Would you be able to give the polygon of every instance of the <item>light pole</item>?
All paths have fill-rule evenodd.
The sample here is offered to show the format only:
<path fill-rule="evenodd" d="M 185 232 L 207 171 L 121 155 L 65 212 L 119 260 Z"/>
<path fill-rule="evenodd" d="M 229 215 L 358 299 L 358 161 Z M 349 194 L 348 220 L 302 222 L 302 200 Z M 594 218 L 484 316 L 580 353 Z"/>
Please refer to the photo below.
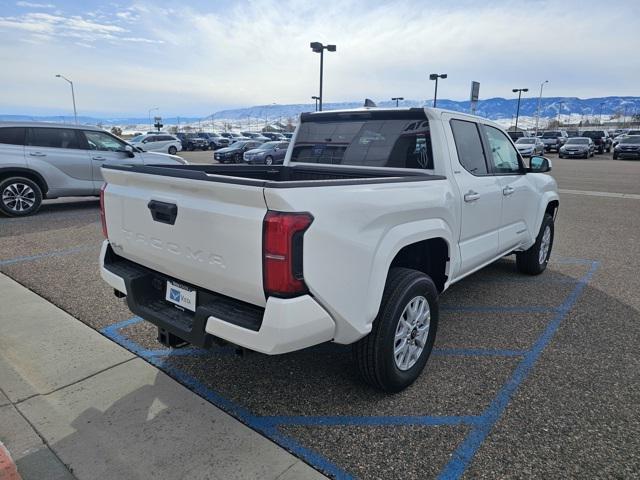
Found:
<path fill-rule="evenodd" d="M 313 99 L 315 102 L 315 111 L 318 111 L 318 100 L 321 98 L 317 96 L 312 96 L 311 99 Z"/>
<path fill-rule="evenodd" d="M 600 102 L 599 107 L 600 105 L 599 118 L 599 124 L 602 125 L 602 119 L 603 107 L 605 104 L 605 102 Z"/>
<path fill-rule="evenodd" d="M 522 92 L 528 92 L 528 88 L 521 88 L 519 89 L 512 89 L 513 94 L 514 93 L 518 92 L 518 98 L 516 115 L 515 124 L 515 131 L 517 132 L 518 121 L 519 117 L 519 111 Z"/>
<path fill-rule="evenodd" d="M 430 80 L 435 80 L 435 87 L 434 94 L 433 107 L 435 108 L 437 104 L 437 100 L 438 80 L 439 78 L 443 79 L 447 79 L 447 74 L 430 74 L 429 77 Z"/>
<path fill-rule="evenodd" d="M 396 107 L 400 106 L 399 105 L 399 101 L 403 101 L 405 99 L 402 97 L 394 97 L 390 99 L 396 102 Z"/>
<path fill-rule="evenodd" d="M 540 92 L 537 107 L 536 120 L 535 131 L 535 135 L 537 138 L 539 123 L 540 111 L 542 94 L 544 85 L 550 81 L 546 80 L 540 84 Z"/>
<path fill-rule="evenodd" d="M 55 74 L 56 78 L 61 78 L 68 82 L 70 84 L 71 88 L 73 106 L 74 110 L 74 114 L 75 124 L 78 124 L 77 117 L 76 103 L 75 100 L 74 87 L 73 82 L 60 74 Z"/>
<path fill-rule="evenodd" d="M 157 110 L 159 110 L 159 107 L 154 107 L 148 110 L 148 116 L 150 127 L 151 129 L 153 126 L 153 125 L 151 121 L 151 112 Z"/>
<path fill-rule="evenodd" d="M 319 42 L 311 42 L 310 47 L 314 53 L 320 53 L 320 73 L 319 96 L 318 104 L 319 106 L 319 111 L 322 111 L 323 95 L 323 56 L 324 50 L 331 52 L 336 52 L 336 45 L 324 45 Z"/>
<path fill-rule="evenodd" d="M 559 128 L 560 126 L 560 118 L 562 106 L 564 103 L 565 102 L 561 101 L 560 100 L 559 105 L 557 117 L 557 122 Z"/>

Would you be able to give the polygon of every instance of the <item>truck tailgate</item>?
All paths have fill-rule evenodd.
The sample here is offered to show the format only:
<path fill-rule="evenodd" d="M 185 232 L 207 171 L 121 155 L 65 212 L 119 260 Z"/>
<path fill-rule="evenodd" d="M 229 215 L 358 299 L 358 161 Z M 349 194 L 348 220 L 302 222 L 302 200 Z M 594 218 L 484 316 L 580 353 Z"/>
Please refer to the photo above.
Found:
<path fill-rule="evenodd" d="M 260 306 L 266 305 L 262 277 L 262 230 L 266 207 L 262 187 L 210 181 L 195 181 L 189 179 L 138 173 L 104 168 L 102 172 L 107 184 L 104 197 L 108 237 L 112 247 L 118 255 L 183 282 Z"/>

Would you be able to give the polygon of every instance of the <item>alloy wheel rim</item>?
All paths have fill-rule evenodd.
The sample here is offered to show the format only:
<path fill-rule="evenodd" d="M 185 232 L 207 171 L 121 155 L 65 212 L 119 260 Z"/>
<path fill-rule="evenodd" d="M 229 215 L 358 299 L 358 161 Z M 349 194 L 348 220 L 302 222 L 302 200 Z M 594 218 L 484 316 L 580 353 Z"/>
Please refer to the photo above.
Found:
<path fill-rule="evenodd" d="M 6 187 L 2 193 L 2 202 L 7 208 L 15 212 L 23 212 L 33 207 L 36 199 L 34 190 L 30 186 L 23 183 L 12 183 Z"/>
<path fill-rule="evenodd" d="M 548 224 L 545 228 L 541 242 L 539 254 L 539 264 L 543 265 L 547 258 L 549 251 L 551 240 L 551 230 Z"/>
<path fill-rule="evenodd" d="M 428 300 L 423 296 L 416 296 L 407 303 L 398 321 L 394 339 L 394 361 L 399 370 L 406 371 L 413 367 L 417 362 L 421 356 L 424 350 L 428 336 L 430 323 L 430 310 Z"/>

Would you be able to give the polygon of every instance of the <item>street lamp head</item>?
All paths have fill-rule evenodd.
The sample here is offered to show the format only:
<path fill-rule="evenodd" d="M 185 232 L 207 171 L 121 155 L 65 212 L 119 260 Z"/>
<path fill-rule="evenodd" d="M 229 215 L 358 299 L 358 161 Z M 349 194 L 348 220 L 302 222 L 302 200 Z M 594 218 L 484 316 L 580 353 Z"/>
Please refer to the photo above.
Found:
<path fill-rule="evenodd" d="M 522 91 L 524 92 L 528 92 L 529 89 L 527 88 L 523 88 Z"/>
<path fill-rule="evenodd" d="M 440 78 L 445 79 L 447 78 L 447 74 L 442 74 L 441 73 Z"/>
<path fill-rule="evenodd" d="M 436 80 L 438 78 L 438 74 L 430 74 L 429 77 L 430 80 Z"/>
<path fill-rule="evenodd" d="M 56 78 L 60 78 L 62 76 L 60 74 L 56 74 L 55 76 Z"/>
<path fill-rule="evenodd" d="M 323 50 L 323 46 L 322 43 L 318 42 L 311 42 L 310 45 L 310 47 L 314 52 L 319 53 Z"/>
<path fill-rule="evenodd" d="M 328 45 L 327 44 L 326 49 L 331 52 L 335 52 L 336 50 L 336 45 Z"/>
<path fill-rule="evenodd" d="M 518 89 L 512 89 L 513 94 L 514 93 L 517 93 L 518 91 Z"/>

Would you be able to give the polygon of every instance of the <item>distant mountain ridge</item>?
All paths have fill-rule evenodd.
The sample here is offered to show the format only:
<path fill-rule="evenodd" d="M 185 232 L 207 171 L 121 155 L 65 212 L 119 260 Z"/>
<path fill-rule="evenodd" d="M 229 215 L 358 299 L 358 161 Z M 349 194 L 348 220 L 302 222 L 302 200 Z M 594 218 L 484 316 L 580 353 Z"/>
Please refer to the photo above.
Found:
<path fill-rule="evenodd" d="M 561 115 L 588 115 L 592 117 L 598 117 L 601 111 L 606 116 L 625 113 L 629 116 L 640 113 L 640 97 L 624 96 L 611 96 L 598 98 L 582 99 L 575 97 L 542 97 L 540 116 L 544 118 L 554 118 L 560 110 Z M 223 110 L 206 117 L 172 117 L 162 118 L 165 125 L 186 124 L 193 124 L 203 120 L 262 120 L 266 119 L 270 121 L 297 117 L 301 113 L 315 110 L 314 104 L 289 104 L 285 105 L 273 104 Z M 513 98 L 508 99 L 496 97 L 479 101 L 475 113 L 480 116 L 494 120 L 509 119 L 516 114 L 517 99 Z M 141 125 L 148 124 L 148 117 L 105 117 L 79 116 L 78 120 L 80 124 L 127 125 Z M 73 116 L 60 116 L 6 115 L 0 114 L 0 121 L 39 121 L 69 123 L 73 122 Z M 470 102 L 439 99 L 437 107 L 460 112 L 470 112 Z M 536 115 L 538 99 L 534 97 L 521 99 L 520 115 L 524 117 L 532 117 Z M 356 102 L 324 103 L 324 110 L 347 109 L 363 106 L 364 100 Z M 399 103 L 404 107 L 431 106 L 431 100 L 407 100 Z M 395 102 L 391 101 L 376 102 L 379 107 L 395 107 Z"/>

